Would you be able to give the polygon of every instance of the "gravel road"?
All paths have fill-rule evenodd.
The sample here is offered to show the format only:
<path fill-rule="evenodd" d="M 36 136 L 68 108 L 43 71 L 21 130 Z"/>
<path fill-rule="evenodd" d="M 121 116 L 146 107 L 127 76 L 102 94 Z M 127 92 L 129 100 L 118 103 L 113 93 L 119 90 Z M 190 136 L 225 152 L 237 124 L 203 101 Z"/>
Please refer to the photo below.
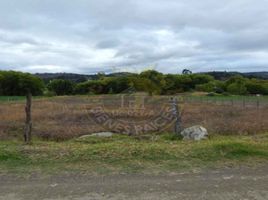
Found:
<path fill-rule="evenodd" d="M 117 175 L 78 175 L 71 174 L 47 176 L 33 175 L 27 178 L 22 178 L 14 175 L 0 174 L 0 200 L 79 200 L 102 200 L 106 199 L 117 200 L 123 200 L 127 199 L 134 200 L 147 199 L 145 200 L 181 199 L 186 200 L 190 199 L 201 200 L 230 200 L 234 199 L 249 200 L 268 200 L 268 166 L 261 166 L 263 167 L 251 168 L 222 169 L 216 170 L 208 170 L 200 172 L 183 173 L 177 174 L 145 175 L 138 174 L 124 175 L 123 174 Z"/>

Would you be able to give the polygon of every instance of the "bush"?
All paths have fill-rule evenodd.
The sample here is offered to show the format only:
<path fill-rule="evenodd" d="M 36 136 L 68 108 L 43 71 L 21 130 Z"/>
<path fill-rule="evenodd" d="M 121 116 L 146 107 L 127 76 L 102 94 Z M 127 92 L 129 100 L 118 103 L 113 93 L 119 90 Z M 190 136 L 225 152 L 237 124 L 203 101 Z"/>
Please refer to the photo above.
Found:
<path fill-rule="evenodd" d="M 251 94 L 258 94 L 267 95 L 268 93 L 268 84 L 263 81 L 251 80 L 246 84 L 247 91 Z"/>
<path fill-rule="evenodd" d="M 225 84 L 226 90 L 229 93 L 235 95 L 244 95 L 248 93 L 247 90 L 246 85 L 247 79 L 242 77 L 243 76 L 237 75 L 239 76 L 234 76 L 227 80 Z"/>
<path fill-rule="evenodd" d="M 229 94 L 238 95 L 243 95 L 247 94 L 247 89 L 245 85 L 246 84 L 240 83 L 231 83 L 233 84 L 228 85 L 227 90 L 227 92 L 231 93 Z"/>
<path fill-rule="evenodd" d="M 105 83 L 101 80 L 92 80 L 82 83 L 80 83 L 75 86 L 74 93 L 77 94 L 103 94 L 105 90 L 104 91 L 105 86 Z"/>
<path fill-rule="evenodd" d="M 73 93 L 74 85 L 74 83 L 68 80 L 59 79 L 55 79 L 55 80 L 50 81 L 48 85 L 47 86 L 48 90 L 55 93 L 57 95 L 69 95 Z"/>

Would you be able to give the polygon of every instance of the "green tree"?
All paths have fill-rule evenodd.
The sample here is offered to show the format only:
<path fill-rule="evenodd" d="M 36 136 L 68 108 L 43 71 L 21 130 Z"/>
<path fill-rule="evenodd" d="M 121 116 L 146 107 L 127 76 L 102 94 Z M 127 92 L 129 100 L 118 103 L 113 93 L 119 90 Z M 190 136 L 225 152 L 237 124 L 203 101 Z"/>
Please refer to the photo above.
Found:
<path fill-rule="evenodd" d="M 231 94 L 238 95 L 243 95 L 247 94 L 247 89 L 244 83 L 235 82 L 230 84 L 227 87 L 227 92 Z"/>
<path fill-rule="evenodd" d="M 216 81 L 211 81 L 207 83 L 201 84 L 196 85 L 195 88 L 198 91 L 208 92 L 223 93 L 224 91 L 224 83 L 221 81 L 214 80 Z"/>
<path fill-rule="evenodd" d="M 256 79 L 252 79 L 250 80 L 246 83 L 246 85 L 247 91 L 251 94 L 258 94 L 267 95 L 268 93 L 268 81 L 261 81 Z"/>
<path fill-rule="evenodd" d="M 59 79 L 55 79 L 51 81 L 50 81 L 48 85 L 47 86 L 47 87 L 50 91 L 55 92 L 56 95 L 69 95 L 73 93 L 74 85 L 74 83 L 68 80 Z"/>
<path fill-rule="evenodd" d="M 179 75 L 169 74 L 165 76 L 166 82 L 166 84 L 164 88 L 165 94 L 171 94 L 182 93 L 186 91 L 189 91 L 192 87 L 192 80 L 190 75 Z"/>
<path fill-rule="evenodd" d="M 149 70 L 142 72 L 139 77 L 143 79 L 147 79 L 151 81 L 152 87 L 154 88 L 154 92 L 152 93 L 158 94 L 162 94 L 163 90 L 163 87 L 164 89 L 166 83 L 165 78 L 163 74 L 157 71 L 153 70 Z M 148 81 L 147 83 L 149 83 Z"/>
<path fill-rule="evenodd" d="M 112 77 L 110 78 L 106 78 L 103 80 L 104 90 L 104 91 L 102 92 L 111 94 L 114 93 L 121 93 L 125 91 L 130 88 L 129 79 L 128 77 Z"/>
<path fill-rule="evenodd" d="M 192 83 L 191 84 L 193 89 L 196 85 L 200 84 L 203 84 L 208 83 L 214 81 L 214 78 L 212 76 L 204 74 L 191 74 L 190 76 L 192 80 Z"/>
<path fill-rule="evenodd" d="M 234 76 L 228 79 L 225 83 L 225 87 L 227 92 L 231 94 L 238 95 L 243 95 L 247 94 L 247 92 L 246 83 L 248 79 L 245 78 L 239 75 L 235 75 L 237 76 Z"/>
<path fill-rule="evenodd" d="M 102 80 L 89 80 L 89 81 L 82 83 L 77 84 L 74 91 L 75 91 L 75 94 L 104 94 L 105 92 L 105 82 Z M 107 92 L 108 93 L 109 89 Z"/>
<path fill-rule="evenodd" d="M 17 72 L 13 71 L 0 71 L 0 87 L 1 87 L 0 91 L 2 95 L 17 96 L 24 96 L 27 92 L 31 92 L 32 95 L 42 95 L 44 88 L 44 84 L 42 80 L 40 78 L 28 73 Z"/>

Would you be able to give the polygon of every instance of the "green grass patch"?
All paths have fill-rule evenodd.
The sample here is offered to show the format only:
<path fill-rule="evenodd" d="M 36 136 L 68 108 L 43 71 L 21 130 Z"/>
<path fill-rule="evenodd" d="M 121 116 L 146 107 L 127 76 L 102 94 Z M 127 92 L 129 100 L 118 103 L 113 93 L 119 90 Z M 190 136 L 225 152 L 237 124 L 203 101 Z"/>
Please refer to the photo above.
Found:
<path fill-rule="evenodd" d="M 0 96 L 0 102 L 12 102 L 21 101 L 25 101 L 26 99 L 26 97 L 24 96 Z M 50 98 L 52 97 L 40 96 L 33 96 L 33 99 L 49 98 Z"/>
<path fill-rule="evenodd" d="M 218 167 L 226 165 L 254 164 L 268 161 L 268 139 L 267 135 L 254 136 L 215 136 L 210 139 L 199 142 L 176 140 L 166 135 L 154 136 L 152 140 L 143 140 L 132 137 L 124 136 L 116 136 L 109 138 L 94 138 L 78 139 L 60 143 L 54 142 L 47 142 L 38 140 L 34 141 L 32 145 L 24 145 L 18 141 L 9 142 L 5 141 L 0 141 L 0 171 L 11 172 L 34 172 L 34 171 L 54 173 L 69 171 L 93 173 L 117 173 L 124 172 L 128 173 L 145 172 L 154 173 L 170 171 L 177 172 L 183 170 L 191 170 L 195 168 Z"/>
<path fill-rule="evenodd" d="M 0 102 L 5 102 L 16 101 L 20 101 L 25 100 L 25 97 L 23 96 L 0 96 Z"/>

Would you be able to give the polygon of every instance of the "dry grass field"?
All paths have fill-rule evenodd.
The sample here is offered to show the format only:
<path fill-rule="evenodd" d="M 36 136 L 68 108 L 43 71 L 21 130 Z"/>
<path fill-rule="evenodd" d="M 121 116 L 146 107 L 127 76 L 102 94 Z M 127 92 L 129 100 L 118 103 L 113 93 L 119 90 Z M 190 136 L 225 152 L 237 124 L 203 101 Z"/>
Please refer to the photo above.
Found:
<path fill-rule="evenodd" d="M 68 97 L 58 97 L 38 99 L 34 99 L 32 111 L 33 119 L 33 134 L 37 137 L 49 140 L 61 141 L 87 134 L 103 131 L 116 131 L 111 127 L 104 126 L 96 122 L 90 110 L 100 106 L 105 107 L 105 111 L 114 121 L 124 121 L 121 123 L 134 122 L 148 122 L 164 110 L 160 110 L 163 105 L 170 106 L 167 98 L 150 100 L 153 102 L 145 104 L 144 109 L 135 108 L 136 112 L 129 112 L 129 109 L 119 109 L 122 103 L 120 96 L 107 96 L 104 98 L 100 96 L 86 97 L 88 96 L 70 96 Z M 182 122 L 183 127 L 187 127 L 198 124 L 206 127 L 211 135 L 215 134 L 226 135 L 249 135 L 263 133 L 268 131 L 268 107 L 263 107 L 258 109 L 255 107 L 249 107 L 222 105 L 189 102 L 179 104 L 182 111 Z M 2 102 L 0 105 L 0 139 L 8 139 L 16 137 L 22 137 L 25 117 L 23 101 L 16 101 L 12 102 Z M 173 132 L 172 120 L 165 128 L 154 132 Z M 143 135 L 146 131 L 139 133 Z M 128 106 L 127 102 L 123 102 Z"/>

